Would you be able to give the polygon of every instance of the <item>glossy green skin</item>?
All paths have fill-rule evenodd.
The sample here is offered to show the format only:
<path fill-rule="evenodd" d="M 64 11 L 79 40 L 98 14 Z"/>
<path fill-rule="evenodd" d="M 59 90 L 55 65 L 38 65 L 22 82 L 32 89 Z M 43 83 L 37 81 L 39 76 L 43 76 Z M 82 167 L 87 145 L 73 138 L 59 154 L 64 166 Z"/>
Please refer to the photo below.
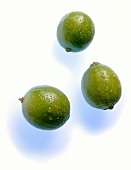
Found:
<path fill-rule="evenodd" d="M 94 62 L 85 72 L 82 78 L 81 84 L 82 90 L 83 95 L 85 99 L 89 105 L 96 108 L 105 110 L 108 109 L 113 109 L 114 105 L 118 102 L 121 96 L 121 84 L 119 79 L 115 72 L 112 69 L 105 65 L 103 65 L 97 62 Z"/>
<path fill-rule="evenodd" d="M 78 52 L 82 51 L 87 48 L 93 39 L 95 31 L 94 23 L 93 22 L 89 16 L 82 12 L 76 11 L 77 12 L 73 11 L 75 12 L 71 12 L 65 15 L 60 21 L 57 28 L 57 39 L 60 45 L 68 52 Z"/>
<path fill-rule="evenodd" d="M 47 130 L 51 130 L 56 129 L 60 127 L 69 119 L 70 115 L 70 103 L 68 99 L 65 94 L 61 91 L 53 87 L 49 86 L 36 86 L 28 91 L 25 95 L 22 102 L 22 109 L 24 116 L 29 123 L 38 128 Z"/>

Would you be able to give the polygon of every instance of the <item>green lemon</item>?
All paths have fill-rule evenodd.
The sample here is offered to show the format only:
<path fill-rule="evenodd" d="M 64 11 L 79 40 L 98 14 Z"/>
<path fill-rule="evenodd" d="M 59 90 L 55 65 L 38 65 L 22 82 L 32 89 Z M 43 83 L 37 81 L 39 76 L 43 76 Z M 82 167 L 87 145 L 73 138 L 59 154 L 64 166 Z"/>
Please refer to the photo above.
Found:
<path fill-rule="evenodd" d="M 113 109 L 114 105 L 118 102 L 121 96 L 121 92 L 122 90 L 120 81 L 118 77 L 114 71 L 109 67 L 105 65 L 101 64 L 97 62 L 93 62 L 83 75 L 81 83 L 82 93 L 87 103 L 91 106 L 95 108 L 106 110 L 107 109 Z"/>
<path fill-rule="evenodd" d="M 63 92 L 56 88 L 55 87 L 43 85 L 44 86 L 37 86 L 30 89 L 25 95 L 25 96 L 19 99 L 22 103 L 22 111 L 24 116 L 29 123 L 38 128 L 47 130 L 51 130 L 56 129 L 60 127 L 65 124 L 65 122 L 69 119 L 70 115 L 70 103 L 67 97 Z"/>
<path fill-rule="evenodd" d="M 78 52 L 82 51 L 87 48 L 93 39 L 95 31 L 94 23 L 93 22 L 91 18 L 86 14 L 82 12 L 78 11 L 74 11 L 74 12 L 67 13 L 60 21 L 57 27 L 57 39 L 60 45 L 68 52 Z"/>

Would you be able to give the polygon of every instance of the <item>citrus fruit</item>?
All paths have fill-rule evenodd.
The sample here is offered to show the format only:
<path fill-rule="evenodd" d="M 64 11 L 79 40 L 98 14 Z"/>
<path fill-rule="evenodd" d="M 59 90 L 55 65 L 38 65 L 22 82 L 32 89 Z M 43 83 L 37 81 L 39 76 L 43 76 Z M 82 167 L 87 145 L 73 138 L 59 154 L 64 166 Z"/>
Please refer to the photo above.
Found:
<path fill-rule="evenodd" d="M 70 115 L 70 103 L 67 97 L 63 92 L 56 88 L 51 86 L 43 85 L 41 86 L 36 86 L 30 89 L 23 97 L 19 99 L 21 101 L 22 105 L 22 111 L 24 116 L 29 123 L 38 128 L 47 130 L 51 130 L 56 129 L 60 127 L 65 124 L 65 122 L 69 119 Z"/>
<path fill-rule="evenodd" d="M 113 109 L 114 105 L 118 102 L 121 96 L 121 92 L 122 90 L 120 81 L 118 77 L 114 71 L 109 67 L 98 62 L 93 62 L 83 75 L 81 82 L 82 93 L 87 103 L 91 106 L 95 108 L 106 110 L 107 109 Z"/>
<path fill-rule="evenodd" d="M 60 45 L 68 52 L 78 52 L 82 51 L 87 48 L 93 39 L 95 31 L 94 23 L 93 22 L 91 18 L 86 14 L 80 11 L 75 11 L 68 13 L 64 16 L 61 19 L 57 27 L 57 39 Z"/>

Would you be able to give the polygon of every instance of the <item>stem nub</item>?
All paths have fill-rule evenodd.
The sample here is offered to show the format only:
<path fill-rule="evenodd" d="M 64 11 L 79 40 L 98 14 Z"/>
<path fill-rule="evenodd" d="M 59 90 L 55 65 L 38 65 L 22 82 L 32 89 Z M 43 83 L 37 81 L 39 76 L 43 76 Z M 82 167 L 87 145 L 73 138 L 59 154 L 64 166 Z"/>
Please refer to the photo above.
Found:
<path fill-rule="evenodd" d="M 71 49 L 69 48 L 64 49 L 67 51 L 65 52 L 71 52 Z"/>
<path fill-rule="evenodd" d="M 23 100 L 24 102 L 24 97 L 17 99 L 20 100 L 22 104 Z"/>

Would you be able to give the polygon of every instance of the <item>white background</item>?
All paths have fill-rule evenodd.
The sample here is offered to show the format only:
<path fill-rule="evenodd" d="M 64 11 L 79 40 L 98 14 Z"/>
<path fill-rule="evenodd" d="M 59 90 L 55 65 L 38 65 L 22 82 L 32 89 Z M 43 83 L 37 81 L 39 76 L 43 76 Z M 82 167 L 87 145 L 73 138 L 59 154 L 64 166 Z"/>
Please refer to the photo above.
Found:
<path fill-rule="evenodd" d="M 131 83 L 130 78 L 131 69 L 130 65 L 131 51 L 130 43 L 131 37 L 131 22 L 130 18 L 131 14 L 131 6 L 130 1 L 126 0 L 73 0 L 48 0 L 47 2 L 43 0 L 1 0 L 0 3 L 0 86 L 0 162 L 0 169 L 6 169 L 21 170 L 25 169 L 38 170 L 51 170 L 55 168 L 58 170 L 77 169 L 75 168 L 94 170 L 98 169 L 103 170 L 119 169 L 126 170 L 131 170 L 131 112 Z M 43 131 L 35 128 L 25 121 L 21 109 L 21 104 L 17 99 L 23 96 L 30 88 L 37 85 L 51 85 L 60 89 L 68 96 L 71 104 L 71 115 L 69 121 L 62 127 L 54 131 Z M 115 106 L 113 110 L 108 111 L 104 111 L 92 108 L 87 104 L 83 98 L 80 85 L 82 76 L 84 72 L 90 65 L 94 61 L 110 66 L 117 74 L 122 84 L 122 95 L 120 100 Z M 67 53 L 59 45 L 56 38 L 56 32 L 57 26 L 61 18 L 67 13 L 76 10 L 84 12 L 90 16 L 94 22 L 95 26 L 95 36 L 90 46 L 85 51 L 78 53 Z"/>

